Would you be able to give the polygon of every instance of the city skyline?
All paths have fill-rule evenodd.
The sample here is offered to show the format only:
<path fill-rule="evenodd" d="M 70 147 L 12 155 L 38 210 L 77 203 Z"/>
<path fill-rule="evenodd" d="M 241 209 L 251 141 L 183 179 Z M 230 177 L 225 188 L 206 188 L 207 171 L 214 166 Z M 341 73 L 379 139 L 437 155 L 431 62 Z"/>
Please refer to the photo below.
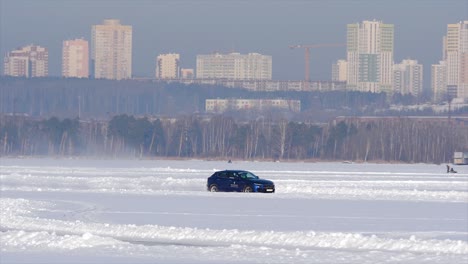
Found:
<path fill-rule="evenodd" d="M 288 44 L 344 43 L 346 39 L 346 24 L 375 19 L 395 25 L 395 46 L 394 63 L 409 58 L 417 60 L 428 70 L 442 58 L 442 38 L 446 33 L 447 24 L 454 23 L 466 19 L 468 12 L 468 2 L 463 0 L 433 1 L 408 1 L 403 4 L 380 1 L 235 1 L 227 3 L 208 0 L 198 1 L 148 1 L 144 0 L 128 1 L 71 1 L 60 2 L 49 0 L 1 0 L 1 48 L 2 54 L 17 47 L 32 43 L 49 48 L 49 76 L 60 76 L 61 42 L 66 39 L 83 38 L 91 41 L 91 26 L 99 23 L 108 18 L 118 19 L 124 24 L 133 26 L 133 76 L 154 77 L 154 59 L 158 54 L 171 53 L 179 53 L 181 57 L 181 68 L 195 68 L 196 54 L 207 54 L 217 51 L 224 53 L 235 51 L 242 53 L 256 52 L 274 57 L 273 79 L 303 79 L 304 65 L 303 50 L 289 50 Z M 340 59 L 346 58 L 346 48 L 334 48 L 312 49 L 311 56 L 311 80 L 331 80 L 331 65 Z M 425 74 L 424 89 L 430 89 L 430 74 Z M 28 27 L 26 22 L 33 23 L 36 27 Z M 21 16 L 13 16 L 22 10 Z M 59 25 L 53 19 L 62 21 Z M 42 15 L 37 14 L 43 9 Z"/>
<path fill-rule="evenodd" d="M 398 92 L 404 94 L 411 93 L 417 97 L 425 93 L 423 89 L 423 66 L 415 60 L 403 60 L 401 64 L 394 63 L 393 55 L 394 47 L 394 25 L 375 20 L 371 21 L 366 20 L 359 23 L 347 25 L 347 61 L 339 60 L 332 65 L 332 81 L 343 79 L 346 83 L 346 88 L 350 90 L 393 93 Z M 105 19 L 101 25 L 92 25 L 91 58 L 91 71 L 88 71 L 88 41 L 81 39 L 67 40 L 63 41 L 62 56 L 62 76 L 84 78 L 88 77 L 119 80 L 134 78 L 132 74 L 132 25 L 122 25 L 118 19 Z M 460 21 L 458 24 L 447 24 L 447 34 L 443 38 L 443 60 L 440 64 L 447 62 L 450 66 L 441 75 L 433 69 L 434 78 L 431 75 L 431 87 L 434 100 L 439 100 L 445 96 L 455 98 L 466 99 L 466 79 L 468 79 L 466 45 L 468 37 L 468 21 Z M 242 54 L 234 52 L 223 54 L 217 52 L 209 55 L 197 55 L 197 79 L 256 80 L 272 80 L 272 57 L 255 53 Z M 7 53 L 4 59 L 4 75 L 32 77 L 48 76 L 48 48 L 30 45 Z M 180 53 L 159 54 L 156 60 L 155 79 L 179 79 L 179 69 Z M 306 48 L 305 59 L 309 59 L 311 48 L 334 46 L 338 44 L 323 44 L 321 45 L 307 45 L 289 46 L 295 48 Z M 306 80 L 310 80 L 307 71 L 310 65 L 306 64 Z M 39 49 L 45 50 L 45 55 L 38 56 Z M 37 61 L 42 61 L 43 65 L 38 68 Z M 306 85 L 305 90 L 311 88 Z"/>

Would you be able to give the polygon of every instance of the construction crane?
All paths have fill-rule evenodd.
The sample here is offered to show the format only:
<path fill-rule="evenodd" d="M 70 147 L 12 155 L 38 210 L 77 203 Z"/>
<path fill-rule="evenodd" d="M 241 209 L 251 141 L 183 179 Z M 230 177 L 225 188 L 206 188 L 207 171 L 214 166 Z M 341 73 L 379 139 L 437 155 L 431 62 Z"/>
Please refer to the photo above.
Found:
<path fill-rule="evenodd" d="M 310 82 L 310 49 L 314 48 L 331 47 L 339 47 L 347 45 L 343 43 L 332 43 L 330 44 L 324 44 L 304 45 L 290 45 L 289 48 L 291 49 L 295 49 L 304 48 L 305 50 L 305 80 L 307 83 Z"/>

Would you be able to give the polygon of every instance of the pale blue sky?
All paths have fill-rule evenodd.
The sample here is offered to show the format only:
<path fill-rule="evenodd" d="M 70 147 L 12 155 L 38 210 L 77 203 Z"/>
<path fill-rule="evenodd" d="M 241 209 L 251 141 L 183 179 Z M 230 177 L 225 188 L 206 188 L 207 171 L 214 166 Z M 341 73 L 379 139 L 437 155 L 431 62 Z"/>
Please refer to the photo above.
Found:
<path fill-rule="evenodd" d="M 296 44 L 344 43 L 346 36 L 346 24 L 375 19 L 395 25 L 395 63 L 407 58 L 417 59 L 425 66 L 425 86 L 429 85 L 430 65 L 440 60 L 442 51 L 442 38 L 446 31 L 447 24 L 468 19 L 468 0 L 247 0 L 159 0 L 0 0 L 0 51 L 2 56 L 8 51 L 32 43 L 49 48 L 49 71 L 52 76 L 60 76 L 61 48 L 63 40 L 82 37 L 90 41 L 91 25 L 101 23 L 103 19 L 112 18 L 120 19 L 122 23 L 133 26 L 133 75 L 138 76 L 153 76 L 156 56 L 161 53 L 175 52 L 181 54 L 182 67 L 195 68 L 196 55 L 210 53 L 214 51 L 227 52 L 234 50 L 242 53 L 255 52 L 273 56 L 273 79 L 304 79 L 304 50 L 289 50 L 288 45 Z M 338 48 L 334 47 L 311 50 L 311 80 L 329 80 L 331 73 L 331 64 L 338 59 L 346 59 L 345 47 Z"/>

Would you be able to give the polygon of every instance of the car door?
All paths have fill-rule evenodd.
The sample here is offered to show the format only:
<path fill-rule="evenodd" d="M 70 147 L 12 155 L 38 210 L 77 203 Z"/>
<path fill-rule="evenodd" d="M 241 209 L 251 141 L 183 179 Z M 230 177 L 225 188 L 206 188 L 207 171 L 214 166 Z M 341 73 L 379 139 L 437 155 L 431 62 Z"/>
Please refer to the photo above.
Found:
<path fill-rule="evenodd" d="M 237 174 L 238 178 L 238 183 L 237 181 L 238 186 L 238 190 L 240 191 L 244 191 L 244 188 L 249 184 L 248 180 L 245 175 L 245 172 L 240 172 Z"/>
<path fill-rule="evenodd" d="M 239 183 L 239 177 L 236 172 L 228 172 L 229 189 L 232 191 L 239 191 L 240 186 Z"/>
<path fill-rule="evenodd" d="M 223 171 L 224 172 L 219 172 L 216 182 L 220 191 L 230 191 L 229 188 L 230 190 L 229 184 L 230 186 L 230 180 L 228 177 L 228 173 Z"/>

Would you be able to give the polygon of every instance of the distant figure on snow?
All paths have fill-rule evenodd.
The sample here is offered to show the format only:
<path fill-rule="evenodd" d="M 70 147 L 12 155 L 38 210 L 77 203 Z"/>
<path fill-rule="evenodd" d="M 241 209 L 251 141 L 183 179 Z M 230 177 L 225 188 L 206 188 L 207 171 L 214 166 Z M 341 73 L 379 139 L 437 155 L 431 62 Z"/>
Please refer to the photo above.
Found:
<path fill-rule="evenodd" d="M 454 170 L 453 167 L 450 169 L 450 173 L 456 173 L 458 172 Z"/>
<path fill-rule="evenodd" d="M 450 171 L 450 166 L 448 165 L 446 165 L 447 169 L 447 173 L 451 172 Z"/>

